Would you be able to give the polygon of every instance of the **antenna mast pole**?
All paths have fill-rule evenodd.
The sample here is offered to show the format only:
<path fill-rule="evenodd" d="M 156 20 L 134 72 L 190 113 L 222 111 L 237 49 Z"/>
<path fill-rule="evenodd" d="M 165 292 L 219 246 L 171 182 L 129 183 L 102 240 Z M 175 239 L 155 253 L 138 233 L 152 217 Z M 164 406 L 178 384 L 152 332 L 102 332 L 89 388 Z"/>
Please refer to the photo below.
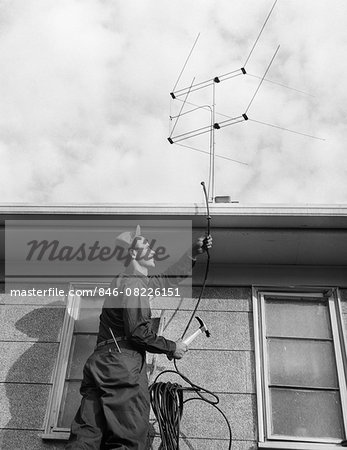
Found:
<path fill-rule="evenodd" d="M 209 201 L 213 202 L 214 201 L 215 193 L 215 130 L 214 126 L 213 126 L 216 121 L 215 118 L 215 109 L 216 105 L 215 98 L 215 81 L 212 86 L 212 113 L 211 134 L 211 149 L 212 157 L 211 172 L 212 170 L 211 183 L 212 186 L 211 191 L 211 200 Z"/>

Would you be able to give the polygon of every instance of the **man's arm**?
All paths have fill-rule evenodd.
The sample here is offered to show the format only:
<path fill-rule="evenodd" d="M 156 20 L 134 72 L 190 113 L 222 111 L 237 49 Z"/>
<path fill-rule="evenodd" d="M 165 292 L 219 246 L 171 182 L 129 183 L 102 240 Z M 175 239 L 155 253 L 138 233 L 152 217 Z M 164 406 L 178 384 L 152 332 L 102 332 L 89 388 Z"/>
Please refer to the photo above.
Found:
<path fill-rule="evenodd" d="M 150 313 L 149 301 L 147 296 L 134 295 L 135 289 L 143 287 L 140 283 L 132 283 L 128 287 L 128 291 L 132 293 L 125 298 L 125 303 L 123 311 L 123 316 L 125 335 L 139 350 L 143 350 L 152 353 L 163 353 L 177 359 L 181 359 L 188 347 L 180 339 L 175 342 L 158 335 L 153 331 L 151 322 Z"/>
<path fill-rule="evenodd" d="M 191 252 L 187 252 L 174 264 L 161 274 L 150 277 L 150 287 L 154 289 L 159 287 L 159 289 L 172 287 L 176 286 L 181 282 L 188 277 L 191 270 L 194 266 L 196 261 L 197 256 L 201 255 L 203 253 L 208 249 L 212 247 L 212 239 L 211 235 L 206 237 L 201 237 L 196 240 L 192 246 Z"/>

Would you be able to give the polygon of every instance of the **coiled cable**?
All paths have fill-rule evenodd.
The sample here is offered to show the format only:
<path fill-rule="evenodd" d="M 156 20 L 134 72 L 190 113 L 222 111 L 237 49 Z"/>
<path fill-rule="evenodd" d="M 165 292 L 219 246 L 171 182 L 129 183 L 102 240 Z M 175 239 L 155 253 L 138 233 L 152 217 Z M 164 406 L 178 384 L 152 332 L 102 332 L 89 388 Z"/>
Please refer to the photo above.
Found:
<path fill-rule="evenodd" d="M 176 360 L 174 360 L 175 370 L 166 370 L 161 372 L 155 379 L 149 388 L 151 405 L 154 413 L 158 422 L 159 429 L 162 443 L 161 450 L 179 450 L 180 422 L 183 415 L 183 408 L 184 404 L 190 401 L 196 400 L 205 402 L 216 408 L 223 417 L 227 425 L 229 434 L 229 441 L 228 450 L 231 450 L 232 440 L 232 432 L 230 424 L 225 414 L 217 405 L 219 402 L 219 398 L 215 393 L 192 382 L 188 377 L 178 370 Z M 164 373 L 172 373 L 180 376 L 188 385 L 184 387 L 179 384 L 167 382 L 156 382 Z M 183 400 L 183 392 L 194 392 L 196 396 Z"/>

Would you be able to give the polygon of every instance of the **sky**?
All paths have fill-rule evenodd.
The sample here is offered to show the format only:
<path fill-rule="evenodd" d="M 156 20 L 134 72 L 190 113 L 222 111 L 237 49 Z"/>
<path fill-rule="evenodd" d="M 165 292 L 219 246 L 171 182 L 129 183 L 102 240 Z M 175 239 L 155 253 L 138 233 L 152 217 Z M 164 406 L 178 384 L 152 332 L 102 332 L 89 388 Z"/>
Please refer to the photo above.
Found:
<path fill-rule="evenodd" d="M 0 203 L 32 203 L 40 205 L 58 203 L 202 203 L 203 197 L 200 181 L 209 182 L 211 133 L 178 142 L 196 150 L 167 142 L 173 127 L 174 136 L 247 112 L 248 120 L 215 131 L 215 154 L 229 159 L 215 158 L 214 183 L 210 182 L 210 196 L 228 196 L 241 204 L 336 204 L 347 203 L 346 123 L 347 97 L 346 57 L 347 47 L 347 3 L 343 0 L 278 0 L 272 13 L 255 47 L 251 50 L 273 4 L 273 0 L 130 0 L 0 0 L 0 158 L 1 164 Z M 215 84 L 215 114 L 210 113 L 213 101 L 213 86 L 189 93 L 185 103 L 169 96 L 178 79 L 177 90 L 245 67 L 247 73 Z M 253 100 L 254 95 L 278 45 L 279 49 Z M 198 35 L 198 40 L 181 76 L 181 71 Z M 192 105 L 208 107 L 191 112 Z M 269 125 L 275 125 L 295 132 L 286 131 Z"/>

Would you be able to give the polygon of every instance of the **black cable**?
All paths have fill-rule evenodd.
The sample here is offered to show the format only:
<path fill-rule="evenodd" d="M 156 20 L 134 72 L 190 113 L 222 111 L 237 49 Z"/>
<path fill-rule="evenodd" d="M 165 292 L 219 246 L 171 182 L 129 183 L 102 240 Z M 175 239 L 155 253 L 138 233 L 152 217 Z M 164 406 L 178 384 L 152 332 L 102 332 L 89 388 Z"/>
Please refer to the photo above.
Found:
<path fill-rule="evenodd" d="M 204 279 L 198 300 L 189 320 L 184 331 L 182 335 L 182 340 L 185 335 L 194 317 L 199 305 L 205 288 L 209 270 L 210 260 L 210 255 L 209 250 L 206 246 L 207 261 L 205 271 Z M 204 182 L 200 182 L 203 188 L 206 204 L 207 212 L 207 237 L 211 236 L 210 235 L 210 224 L 211 218 L 210 214 L 207 194 L 205 184 Z"/>
<path fill-rule="evenodd" d="M 159 382 L 150 386 L 150 397 L 153 411 L 157 418 L 159 426 L 160 434 L 162 437 L 163 450 L 179 449 L 179 442 L 180 422 L 183 411 L 183 393 L 180 385 L 176 384 Z"/>
<path fill-rule="evenodd" d="M 229 443 L 228 450 L 231 450 L 232 440 L 232 433 L 230 424 L 225 414 L 217 405 L 219 402 L 219 397 L 213 392 L 194 383 L 177 368 L 176 359 L 174 363 L 175 370 L 165 370 L 158 374 L 154 381 L 149 388 L 150 398 L 153 411 L 157 419 L 162 442 L 161 446 L 161 450 L 179 450 L 180 423 L 183 413 L 183 405 L 188 402 L 193 400 L 204 401 L 217 409 L 226 421 L 229 433 Z M 203 294 L 209 270 L 210 256 L 208 248 L 206 248 L 207 256 L 207 261 L 204 279 L 198 301 L 183 333 L 182 338 L 183 338 L 197 310 Z M 180 376 L 189 386 L 183 387 L 176 383 L 169 383 L 157 382 L 158 378 L 167 373 L 173 373 Z M 204 181 L 200 183 L 202 184 L 206 201 L 207 215 L 207 236 L 210 236 L 210 224 L 211 218 L 209 210 L 208 199 Z M 183 392 L 195 392 L 197 396 L 183 400 Z"/>
<path fill-rule="evenodd" d="M 232 440 L 232 433 L 230 424 L 225 414 L 217 405 L 219 402 L 219 398 L 215 393 L 192 382 L 188 377 L 178 370 L 176 360 L 174 360 L 175 370 L 166 370 L 161 372 L 155 379 L 153 383 L 149 388 L 151 405 L 154 413 L 157 419 L 161 438 L 161 450 L 179 450 L 180 421 L 183 415 L 183 405 L 188 402 L 194 400 L 203 401 L 209 404 L 218 410 L 223 417 L 227 425 L 229 434 L 229 441 L 228 450 L 231 450 Z M 173 373 L 180 376 L 189 386 L 184 387 L 176 383 L 165 382 L 157 382 L 158 378 L 167 373 Z M 183 400 L 183 392 L 195 392 L 198 396 Z"/>

